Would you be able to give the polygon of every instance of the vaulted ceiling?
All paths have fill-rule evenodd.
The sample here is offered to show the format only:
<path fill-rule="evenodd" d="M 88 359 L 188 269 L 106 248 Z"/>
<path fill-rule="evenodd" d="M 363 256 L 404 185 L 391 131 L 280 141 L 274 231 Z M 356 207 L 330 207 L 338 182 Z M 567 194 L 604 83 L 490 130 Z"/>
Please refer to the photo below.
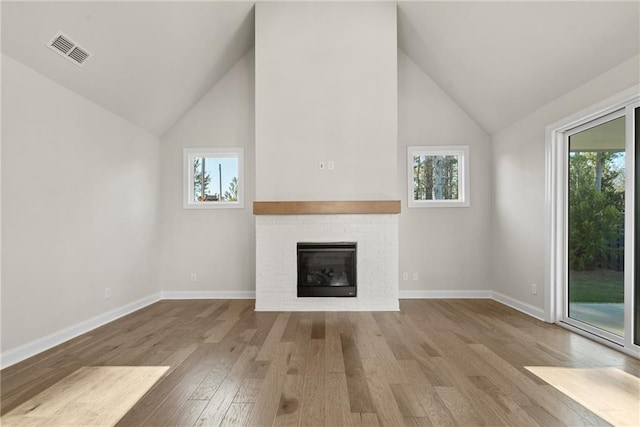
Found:
<path fill-rule="evenodd" d="M 638 54 L 640 49 L 640 2 L 555 1 L 545 2 L 442 2 L 400 2 L 398 13 L 399 45 L 433 80 L 490 134 L 494 133 L 566 93 Z"/>
<path fill-rule="evenodd" d="M 178 1 L 140 2 L 114 1 L 60 2 L 54 1 L 32 2 L 8 2 L 2 1 L 2 51 L 42 74 L 150 132 L 160 136 L 173 126 L 254 44 L 253 2 L 182 2 Z M 45 46 L 60 30 L 93 55 L 82 68 L 67 61 Z"/>
<path fill-rule="evenodd" d="M 156 135 L 163 136 L 254 44 L 254 2 L 180 1 L 111 2 L 12 2 L 2 1 L 2 51 L 42 74 Z M 640 2 L 492 2 L 413 1 L 398 3 L 398 42 L 401 49 L 491 135 L 549 102 L 621 63 L 637 56 L 640 51 Z M 78 67 L 48 49 L 45 44 L 60 30 L 94 54 L 84 67 Z"/>

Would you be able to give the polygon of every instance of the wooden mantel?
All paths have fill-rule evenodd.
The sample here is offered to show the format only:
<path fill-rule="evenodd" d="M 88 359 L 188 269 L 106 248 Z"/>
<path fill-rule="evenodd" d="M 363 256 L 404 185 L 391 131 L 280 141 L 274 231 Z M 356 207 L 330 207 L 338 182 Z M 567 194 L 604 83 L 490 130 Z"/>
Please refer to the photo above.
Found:
<path fill-rule="evenodd" d="M 399 200 L 378 200 L 376 201 L 257 201 L 253 202 L 253 211 L 254 215 L 287 215 L 336 214 L 399 214 L 401 211 L 401 205 Z"/>

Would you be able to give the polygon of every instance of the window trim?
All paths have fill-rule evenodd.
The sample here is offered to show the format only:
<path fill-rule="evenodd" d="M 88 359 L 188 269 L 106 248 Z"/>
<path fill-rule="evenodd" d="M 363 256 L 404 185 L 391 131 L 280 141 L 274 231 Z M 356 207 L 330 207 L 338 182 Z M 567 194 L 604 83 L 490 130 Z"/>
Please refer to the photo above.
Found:
<path fill-rule="evenodd" d="M 470 207 L 469 172 L 469 145 L 450 145 L 448 146 L 407 146 L 407 193 L 408 207 L 411 208 L 454 207 Z M 458 156 L 458 200 L 415 200 L 413 193 L 413 159 L 415 155 L 438 156 Z"/>
<path fill-rule="evenodd" d="M 222 148 L 183 148 L 183 209 L 240 209 L 244 208 L 244 184 L 243 147 L 226 147 Z M 205 203 L 201 202 L 197 203 L 193 201 L 193 169 L 192 165 L 193 159 L 200 157 L 225 157 L 238 159 L 238 201 L 234 202 L 213 202 Z"/>

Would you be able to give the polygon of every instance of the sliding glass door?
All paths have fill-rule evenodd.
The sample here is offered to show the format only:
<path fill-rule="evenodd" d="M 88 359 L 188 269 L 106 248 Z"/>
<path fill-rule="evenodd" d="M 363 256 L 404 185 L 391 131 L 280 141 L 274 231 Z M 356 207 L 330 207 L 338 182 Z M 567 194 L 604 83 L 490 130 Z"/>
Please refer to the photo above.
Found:
<path fill-rule="evenodd" d="M 631 324 L 634 330 L 633 335 L 633 344 L 640 347 L 640 285 L 637 280 L 640 276 L 640 262 L 637 257 L 640 253 L 640 233 L 638 233 L 640 226 L 640 172 L 640 139 L 640 103 L 638 102 L 627 107 L 627 116 L 631 119 L 626 127 L 634 134 L 629 136 L 627 140 L 631 140 L 634 147 L 635 156 L 634 160 L 635 170 L 634 190 L 635 198 L 633 219 L 635 231 L 634 241 L 635 257 L 634 263 L 635 267 L 631 285 L 628 287 L 634 295 L 627 298 L 626 310 L 630 319 L 629 324 Z"/>
<path fill-rule="evenodd" d="M 640 97 L 637 90 L 630 89 L 611 98 L 610 102 L 597 105 L 548 127 L 547 132 L 546 169 L 547 181 L 547 285 L 545 295 L 545 319 L 640 358 L 640 287 L 637 279 L 640 275 L 640 182 Z"/>
<path fill-rule="evenodd" d="M 625 215 L 626 189 L 626 123 L 625 110 L 621 109 L 566 132 L 567 166 L 567 278 L 565 294 L 566 313 L 565 321 L 575 326 L 597 334 L 612 341 L 622 343 L 625 333 Z"/>

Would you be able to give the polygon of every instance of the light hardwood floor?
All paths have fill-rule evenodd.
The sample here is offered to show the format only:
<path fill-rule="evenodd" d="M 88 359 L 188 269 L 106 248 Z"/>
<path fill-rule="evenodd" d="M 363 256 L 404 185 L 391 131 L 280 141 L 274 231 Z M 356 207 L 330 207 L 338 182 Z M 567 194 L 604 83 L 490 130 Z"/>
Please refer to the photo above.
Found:
<path fill-rule="evenodd" d="M 94 366 L 83 367 L 1 417 L 1 425 L 6 426 L 108 426 L 115 425 L 157 381 L 169 367 L 129 366 Z"/>
<path fill-rule="evenodd" d="M 581 372 L 597 370 L 596 380 L 587 384 L 601 384 L 602 390 L 589 390 L 602 401 L 616 392 L 624 393 L 622 413 L 608 403 L 604 408 L 617 413 L 608 421 L 635 426 L 634 403 L 640 412 L 640 361 L 554 326 L 540 322 L 490 300 L 401 300 L 401 312 L 381 312 L 255 313 L 253 300 L 161 301 L 2 371 L 1 400 L 3 416 L 40 395 L 81 368 L 99 366 L 168 366 L 166 373 L 117 423 L 122 426 L 279 425 L 373 426 L 484 425 L 546 426 L 565 425 L 609 425 L 596 404 L 590 411 L 588 398 L 580 403 L 559 390 L 583 382 L 571 380 Z M 557 378 L 560 367 L 570 380 L 560 385 L 543 381 Z"/>

